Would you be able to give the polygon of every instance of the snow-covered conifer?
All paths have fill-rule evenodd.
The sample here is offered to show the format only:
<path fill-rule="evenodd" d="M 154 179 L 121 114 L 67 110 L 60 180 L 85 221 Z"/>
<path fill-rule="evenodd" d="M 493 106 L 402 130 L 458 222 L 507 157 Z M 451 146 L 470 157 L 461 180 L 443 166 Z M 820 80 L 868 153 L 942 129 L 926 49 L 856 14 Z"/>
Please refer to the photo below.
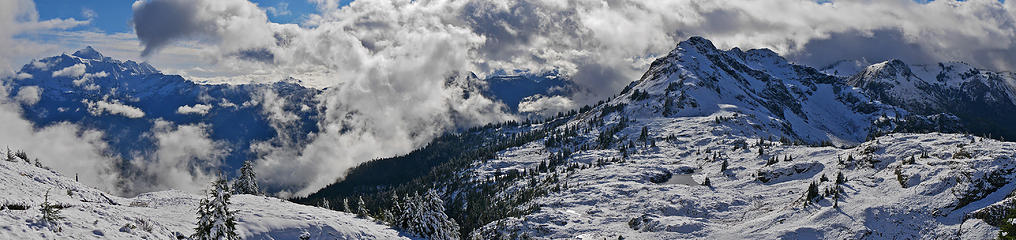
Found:
<path fill-rule="evenodd" d="M 256 177 L 254 169 L 252 165 L 252 161 L 245 161 L 243 165 L 240 169 L 240 174 L 234 182 L 233 188 L 233 192 L 237 194 L 244 194 L 261 195 L 260 189 L 257 183 Z"/>
<path fill-rule="evenodd" d="M 369 214 L 368 215 L 368 210 L 366 209 L 366 205 L 362 197 L 358 197 L 357 208 L 357 209 L 356 213 L 358 217 L 363 218 L 367 218 Z"/>
<path fill-rule="evenodd" d="M 203 240 L 216 240 L 225 239 L 229 240 L 240 239 L 236 232 L 234 212 L 229 210 L 229 206 L 230 190 L 226 180 L 220 176 L 213 184 L 212 188 L 208 192 L 209 196 L 201 200 L 198 209 L 198 223 L 195 229 L 195 234 L 191 236 L 192 239 Z"/>
<path fill-rule="evenodd" d="M 428 239 L 459 239 L 459 232 L 460 228 L 458 224 L 444 213 L 443 201 L 435 190 L 431 189 L 423 197 L 414 192 L 403 199 L 401 207 L 397 202 L 393 208 L 396 213 L 394 226 L 417 236 Z M 397 214 L 400 210 L 402 214 Z"/>

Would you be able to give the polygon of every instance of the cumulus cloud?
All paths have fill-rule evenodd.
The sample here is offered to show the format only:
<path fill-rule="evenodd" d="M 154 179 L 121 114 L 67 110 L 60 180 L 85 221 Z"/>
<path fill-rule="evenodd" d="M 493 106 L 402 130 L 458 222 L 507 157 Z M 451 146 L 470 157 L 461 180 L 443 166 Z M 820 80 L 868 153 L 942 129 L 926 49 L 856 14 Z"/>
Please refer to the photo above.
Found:
<path fill-rule="evenodd" d="M 76 86 L 80 86 L 83 84 L 88 83 L 93 79 L 97 78 L 101 78 L 109 76 L 108 72 L 103 71 L 101 71 L 97 73 L 85 73 L 82 75 L 78 75 L 82 77 L 79 79 L 73 80 L 72 83 Z M 98 87 L 97 85 L 85 85 L 87 86 L 91 86 Z M 89 87 L 86 87 L 86 91 L 87 90 L 95 90 L 93 89 L 87 89 Z M 81 65 L 82 64 L 78 64 L 74 66 Z M 54 71 L 54 75 L 56 74 Z"/>
<path fill-rule="evenodd" d="M 576 105 L 571 99 L 563 96 L 551 96 L 551 97 L 540 95 L 535 95 L 524 98 L 518 105 L 519 112 L 535 114 L 545 117 L 551 116 L 560 112 L 564 112 L 575 109 Z"/>
<path fill-rule="evenodd" d="M 42 90 L 37 86 L 27 86 L 21 88 L 14 97 L 15 100 L 23 104 L 28 105 L 33 105 L 37 103 L 41 100 L 41 96 Z"/>
<path fill-rule="evenodd" d="M 141 109 L 121 103 L 115 99 L 109 101 L 105 96 L 103 100 L 94 101 L 86 99 L 82 100 L 82 103 L 86 105 L 89 113 L 94 116 L 100 116 L 107 113 L 115 115 L 120 115 L 129 118 L 140 118 L 145 116 L 145 114 Z"/>
<path fill-rule="evenodd" d="M 178 107 L 176 111 L 177 114 L 191 114 L 204 115 L 208 113 L 212 106 L 211 105 L 203 104 L 194 104 L 196 105 L 190 106 L 186 105 Z"/>
<path fill-rule="evenodd" d="M 79 63 L 56 71 L 52 72 L 52 77 L 63 77 L 76 78 L 80 77 L 84 75 L 86 71 L 86 65 Z"/>
<path fill-rule="evenodd" d="M 119 193 L 120 189 L 118 185 L 120 178 L 111 158 L 105 156 L 108 146 L 102 139 L 103 133 L 98 131 L 83 129 L 73 124 L 67 123 L 60 123 L 42 128 L 35 128 L 32 123 L 21 117 L 21 107 L 14 102 L 7 101 L 8 95 L 6 89 L 0 88 L 0 123 L 0 133 L 0 146 L 23 150 L 28 153 L 31 158 L 38 158 L 40 162 L 68 177 L 78 176 L 80 181 L 87 184 L 112 193 Z M 27 87 L 20 90 L 16 99 L 21 98 L 22 92 L 34 90 L 23 90 L 31 87 Z"/>
<path fill-rule="evenodd" d="M 134 3 L 133 27 L 144 48 L 142 55 L 150 55 L 179 41 L 194 42 L 207 48 L 212 64 L 205 69 L 235 81 L 276 81 L 291 76 L 313 86 L 330 87 L 319 97 L 323 105 L 320 132 L 309 144 L 290 147 L 267 142 L 253 147 L 262 155 L 259 166 L 269 187 L 304 195 L 344 175 L 342 170 L 369 159 L 403 153 L 420 146 L 444 130 L 512 118 L 478 94 L 465 94 L 470 87 L 448 79 L 467 79 L 453 73 L 522 69 L 535 72 L 557 70 L 568 76 L 581 90 L 570 96 L 533 99 L 525 107 L 546 109 L 594 103 L 638 78 L 655 57 L 666 54 L 677 42 L 694 35 L 705 36 L 721 47 L 769 48 L 797 62 L 819 66 L 843 58 L 881 59 L 893 53 L 920 62 L 958 60 L 993 69 L 1013 70 L 1016 65 L 1016 36 L 1012 1 L 1003 4 L 993 0 L 943 1 L 921 4 L 908 0 L 869 1 L 733 0 L 650 1 L 646 0 L 583 1 L 528 0 L 516 1 L 383 1 L 359 0 L 340 8 L 337 1 L 317 0 L 319 12 L 300 25 L 268 22 L 266 10 L 246 0 L 145 0 Z M 847 44 L 846 40 L 860 41 L 865 44 Z"/>
<path fill-rule="evenodd" d="M 228 46 L 235 44 L 242 46 L 247 46 L 273 40 L 273 33 L 266 28 L 267 15 L 254 4 L 245 0 L 154 0 L 152 1 L 136 1 L 133 5 L 133 16 L 132 20 L 138 38 L 145 47 L 141 55 L 149 55 L 175 40 L 186 39 L 195 39 L 204 40 L 217 45 L 223 50 L 231 52 L 239 50 Z"/>
<path fill-rule="evenodd" d="M 23 60 L 18 57 L 37 54 L 49 48 L 50 47 L 43 47 L 34 41 L 16 38 L 19 35 L 54 29 L 67 29 L 83 25 L 90 22 L 72 19 L 58 19 L 40 20 L 39 15 L 32 0 L 7 0 L 5 1 L 0 1 L 0 48 L 5 50 L 0 52 L 0 77 L 13 75 L 13 68 L 17 60 Z"/>
<path fill-rule="evenodd" d="M 137 175 L 127 177 L 145 181 L 132 181 L 127 188 L 135 192 L 141 192 L 170 189 L 176 189 L 196 193 L 202 191 L 217 173 L 215 169 L 222 164 L 222 159 L 228 154 L 229 150 L 225 143 L 210 139 L 206 126 L 199 124 L 184 125 L 178 126 L 171 122 L 162 120 L 155 120 L 154 126 L 149 136 L 156 141 L 157 150 L 153 153 L 133 157 L 139 161 L 133 161 L 129 164 L 138 171 L 131 172 Z"/>
<path fill-rule="evenodd" d="M 18 80 L 25 79 L 29 79 L 33 77 L 31 74 L 27 73 L 24 73 L 22 72 L 15 75 L 14 79 Z"/>

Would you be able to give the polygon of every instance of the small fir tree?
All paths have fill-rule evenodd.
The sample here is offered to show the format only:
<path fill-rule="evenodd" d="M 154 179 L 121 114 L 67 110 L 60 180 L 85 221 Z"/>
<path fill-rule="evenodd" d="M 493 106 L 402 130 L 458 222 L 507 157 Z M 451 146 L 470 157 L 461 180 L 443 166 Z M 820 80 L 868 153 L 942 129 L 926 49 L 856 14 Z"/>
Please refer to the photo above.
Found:
<path fill-rule="evenodd" d="M 48 201 L 49 192 L 50 192 L 48 188 L 44 198 L 44 202 L 40 206 L 40 210 L 42 214 L 41 222 L 46 226 L 55 226 L 58 221 L 65 218 L 59 213 L 61 209 L 57 206 L 52 204 Z"/>
<path fill-rule="evenodd" d="M 815 201 L 819 197 L 819 193 L 818 186 L 815 182 L 811 182 L 808 187 L 806 194 L 806 201 L 811 202 L 811 201 Z"/>
<path fill-rule="evenodd" d="M 719 171 L 723 172 L 726 172 L 728 168 L 728 160 L 726 159 L 725 158 L 721 164 L 721 170 Z"/>
<path fill-rule="evenodd" d="M 223 239 L 230 240 L 236 240 L 240 239 L 236 232 L 234 212 L 229 210 L 229 206 L 230 190 L 226 180 L 220 176 L 213 183 L 212 187 L 208 192 L 208 197 L 201 200 L 198 209 L 198 223 L 192 239 L 203 240 L 219 240 Z"/>
<path fill-rule="evenodd" d="M 358 197 L 357 208 L 357 209 L 356 213 L 358 217 L 363 218 L 367 218 L 369 215 L 367 208 L 366 210 L 366 205 L 362 197 Z"/>

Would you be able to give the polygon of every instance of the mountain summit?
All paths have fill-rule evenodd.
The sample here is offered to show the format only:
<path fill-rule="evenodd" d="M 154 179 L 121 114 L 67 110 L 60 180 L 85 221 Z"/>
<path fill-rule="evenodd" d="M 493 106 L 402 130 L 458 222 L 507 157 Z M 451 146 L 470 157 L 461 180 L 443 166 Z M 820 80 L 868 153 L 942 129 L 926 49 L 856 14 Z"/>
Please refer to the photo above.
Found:
<path fill-rule="evenodd" d="M 96 50 L 90 46 L 86 46 L 86 47 L 82 49 L 77 51 L 73 54 L 71 55 L 86 59 L 99 60 L 103 60 L 104 56 Z"/>

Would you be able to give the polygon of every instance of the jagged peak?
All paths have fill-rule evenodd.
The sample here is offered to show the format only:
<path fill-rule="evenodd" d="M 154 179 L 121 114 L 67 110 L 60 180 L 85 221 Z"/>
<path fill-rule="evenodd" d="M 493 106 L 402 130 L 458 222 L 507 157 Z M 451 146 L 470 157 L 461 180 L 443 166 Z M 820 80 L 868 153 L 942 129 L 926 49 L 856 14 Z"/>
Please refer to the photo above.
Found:
<path fill-rule="evenodd" d="M 897 76 L 909 76 L 913 75 L 909 66 L 909 65 L 898 59 L 893 59 L 885 61 L 879 63 L 873 64 L 865 68 L 863 72 L 861 73 L 870 77 L 885 78 L 891 78 Z"/>
<path fill-rule="evenodd" d="M 678 48 L 688 50 L 692 49 L 705 50 L 716 50 L 716 48 L 711 41 L 703 37 L 699 36 L 693 36 L 686 40 L 678 43 Z"/>
<path fill-rule="evenodd" d="M 100 53 L 91 46 L 86 46 L 86 47 L 82 49 L 77 51 L 73 54 L 71 55 L 76 56 L 84 59 L 88 59 L 101 60 L 105 57 Z"/>

